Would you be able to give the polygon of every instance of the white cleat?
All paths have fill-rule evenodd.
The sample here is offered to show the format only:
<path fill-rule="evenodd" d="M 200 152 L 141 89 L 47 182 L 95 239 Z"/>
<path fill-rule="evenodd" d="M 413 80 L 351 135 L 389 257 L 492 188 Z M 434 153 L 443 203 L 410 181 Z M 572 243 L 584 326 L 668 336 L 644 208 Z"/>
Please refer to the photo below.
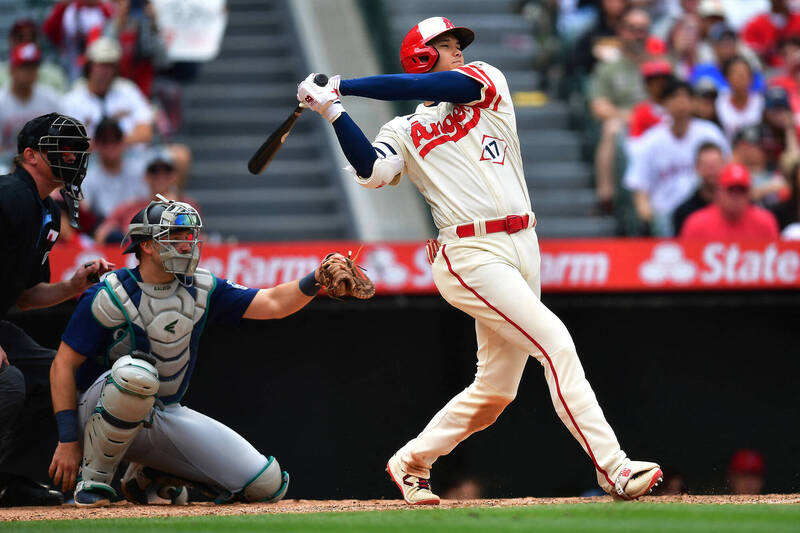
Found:
<path fill-rule="evenodd" d="M 653 488 L 659 484 L 663 479 L 663 474 L 658 464 L 650 462 L 634 461 L 626 460 L 619 472 L 616 479 L 612 496 L 619 499 L 626 500 L 633 500 L 652 492 Z"/>
<path fill-rule="evenodd" d="M 402 493 L 404 501 L 411 505 L 438 505 L 441 499 L 431 491 L 429 480 L 406 473 L 401 464 L 399 458 L 395 455 L 388 461 L 386 469 L 392 480 L 398 487 Z"/>

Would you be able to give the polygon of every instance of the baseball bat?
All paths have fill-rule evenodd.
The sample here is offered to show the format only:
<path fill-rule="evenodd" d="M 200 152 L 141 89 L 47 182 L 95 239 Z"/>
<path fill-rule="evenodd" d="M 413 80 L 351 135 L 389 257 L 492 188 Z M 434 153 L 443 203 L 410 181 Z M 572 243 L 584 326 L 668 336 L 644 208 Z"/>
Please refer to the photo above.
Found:
<path fill-rule="evenodd" d="M 285 121 L 274 131 L 270 135 L 266 140 L 251 157 L 248 163 L 248 169 L 251 174 L 260 174 L 268 165 L 280 149 L 306 106 L 301 103 L 296 107 Z M 328 77 L 324 74 L 317 74 L 314 78 L 314 83 L 320 86 L 325 86 L 328 82 Z"/>

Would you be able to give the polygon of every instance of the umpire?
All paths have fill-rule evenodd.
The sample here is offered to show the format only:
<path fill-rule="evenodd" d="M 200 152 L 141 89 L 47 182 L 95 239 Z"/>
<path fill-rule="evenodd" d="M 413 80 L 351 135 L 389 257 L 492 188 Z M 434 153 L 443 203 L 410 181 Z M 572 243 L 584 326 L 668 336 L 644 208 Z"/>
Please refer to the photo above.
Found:
<path fill-rule="evenodd" d="M 67 281 L 50 283 L 49 254 L 58 237 L 60 229 L 60 212 L 50 194 L 59 187 L 66 203 L 71 225 L 77 225 L 77 210 L 81 183 L 85 176 L 88 160 L 89 142 L 84 125 L 75 119 L 56 113 L 36 117 L 24 125 L 18 136 L 18 151 L 13 172 L 0 177 L 0 506 L 39 505 L 55 505 L 63 502 L 62 494 L 29 478 L 30 472 L 20 471 L 26 465 L 41 463 L 41 472 L 47 465 L 47 456 L 30 456 L 36 445 L 54 433 L 49 387 L 49 370 L 55 351 L 40 346 L 18 327 L 3 319 L 15 304 L 22 310 L 52 306 L 75 296 L 91 285 L 90 280 L 112 269 L 105 260 L 99 259 L 86 264 Z"/>

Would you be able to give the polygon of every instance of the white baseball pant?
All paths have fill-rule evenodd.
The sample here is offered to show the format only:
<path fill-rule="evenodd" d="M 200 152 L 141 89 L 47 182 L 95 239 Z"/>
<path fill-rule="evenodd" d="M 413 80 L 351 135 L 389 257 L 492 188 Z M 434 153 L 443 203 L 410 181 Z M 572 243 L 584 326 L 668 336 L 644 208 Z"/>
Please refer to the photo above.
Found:
<path fill-rule="evenodd" d="M 443 297 L 452 305 L 475 318 L 478 349 L 476 379 L 438 412 L 420 434 L 397 452 L 407 473 L 429 479 L 431 466 L 437 458 L 448 453 L 470 435 L 491 425 L 514 398 L 529 355 L 533 355 L 543 367 L 553 404 L 559 417 L 593 462 L 600 486 L 607 491 L 612 490 L 616 474 L 626 457 L 605 417 L 586 378 L 570 334 L 562 321 L 540 301 L 540 252 L 535 231 L 532 227 L 513 234 L 499 233 L 459 239 L 447 228 L 439 233 L 442 246 L 432 266 L 435 284 Z"/>

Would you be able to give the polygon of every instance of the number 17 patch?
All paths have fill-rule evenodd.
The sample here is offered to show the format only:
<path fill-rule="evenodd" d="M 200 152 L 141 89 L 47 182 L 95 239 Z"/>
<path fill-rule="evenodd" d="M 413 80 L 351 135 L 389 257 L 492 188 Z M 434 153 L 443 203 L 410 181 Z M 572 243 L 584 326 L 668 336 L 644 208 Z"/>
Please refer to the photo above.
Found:
<path fill-rule="evenodd" d="M 507 143 L 502 139 L 485 135 L 484 134 L 482 141 L 482 152 L 480 161 L 489 161 L 495 164 L 503 165 L 504 164 L 507 147 Z"/>

